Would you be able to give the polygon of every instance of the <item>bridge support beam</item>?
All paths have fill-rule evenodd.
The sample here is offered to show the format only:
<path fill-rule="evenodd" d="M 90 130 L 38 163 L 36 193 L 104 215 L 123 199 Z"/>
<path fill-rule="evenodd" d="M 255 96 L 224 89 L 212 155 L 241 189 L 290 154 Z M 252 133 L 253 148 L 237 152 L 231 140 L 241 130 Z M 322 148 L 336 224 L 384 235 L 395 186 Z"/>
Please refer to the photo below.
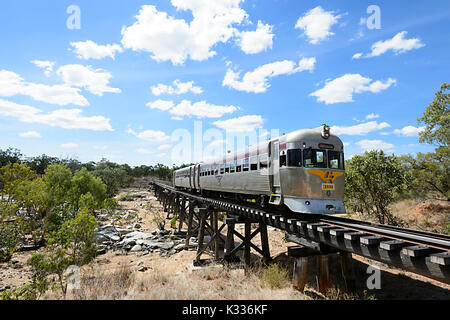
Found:
<path fill-rule="evenodd" d="M 251 250 L 252 248 L 263 256 L 263 260 L 267 263 L 271 260 L 267 231 L 267 226 L 265 223 L 246 219 L 243 220 L 238 218 L 227 218 L 224 222 L 228 227 L 225 248 L 225 253 L 224 260 L 227 262 L 232 262 L 237 261 L 236 252 L 243 248 L 244 250 L 244 264 L 247 269 L 251 264 Z M 242 235 L 235 230 L 236 223 L 244 223 L 244 235 Z M 261 240 L 261 248 L 257 247 L 252 241 L 252 239 L 259 234 L 260 234 Z M 239 245 L 235 246 L 234 236 L 238 237 L 243 242 Z M 258 223 L 258 227 L 255 231 L 251 232 L 252 223 Z"/>
<path fill-rule="evenodd" d="M 288 247 L 288 256 L 294 257 L 293 280 L 293 284 L 294 288 L 300 291 L 304 291 L 308 276 L 308 264 L 311 258 L 315 258 L 317 267 L 316 282 L 317 288 L 321 293 L 325 293 L 330 288 L 329 267 L 328 260 L 330 253 L 318 251 L 304 246 Z M 355 288 L 352 261 L 352 257 L 350 253 L 341 251 L 339 253 L 340 264 L 342 269 L 342 274 L 347 292 L 353 292 Z"/>

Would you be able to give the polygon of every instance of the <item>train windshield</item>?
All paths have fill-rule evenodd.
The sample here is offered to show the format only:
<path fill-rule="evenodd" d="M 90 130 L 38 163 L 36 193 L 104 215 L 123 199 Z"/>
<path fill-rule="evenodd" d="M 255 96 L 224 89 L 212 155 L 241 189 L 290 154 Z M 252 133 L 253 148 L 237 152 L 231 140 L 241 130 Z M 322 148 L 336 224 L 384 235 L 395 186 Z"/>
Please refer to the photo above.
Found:
<path fill-rule="evenodd" d="M 334 169 L 343 169 L 343 162 L 344 164 L 343 158 L 343 154 L 342 152 L 334 151 L 328 151 L 328 164 L 329 168 Z"/>
<path fill-rule="evenodd" d="M 303 150 L 303 154 L 304 166 L 310 168 L 327 168 L 326 150 L 321 150 L 309 148 Z"/>

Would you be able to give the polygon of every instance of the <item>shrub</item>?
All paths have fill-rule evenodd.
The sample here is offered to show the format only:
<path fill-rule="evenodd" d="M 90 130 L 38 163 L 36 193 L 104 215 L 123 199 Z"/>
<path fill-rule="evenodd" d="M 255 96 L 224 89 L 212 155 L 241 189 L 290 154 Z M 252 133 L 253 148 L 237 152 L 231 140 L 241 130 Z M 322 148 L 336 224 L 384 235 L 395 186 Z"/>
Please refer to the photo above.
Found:
<path fill-rule="evenodd" d="M 271 289 L 281 288 L 285 287 L 289 285 L 288 270 L 284 268 L 278 264 L 272 264 L 267 268 L 263 270 L 261 277 L 261 284 L 263 287 L 267 287 Z"/>

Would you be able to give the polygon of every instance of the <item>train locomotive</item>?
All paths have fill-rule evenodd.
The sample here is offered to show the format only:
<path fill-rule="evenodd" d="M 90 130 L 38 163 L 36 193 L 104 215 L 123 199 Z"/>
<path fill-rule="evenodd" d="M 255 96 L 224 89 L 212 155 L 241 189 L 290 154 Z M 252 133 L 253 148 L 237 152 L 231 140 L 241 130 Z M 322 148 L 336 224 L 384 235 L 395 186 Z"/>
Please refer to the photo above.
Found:
<path fill-rule="evenodd" d="M 198 164 L 175 171 L 173 177 L 173 184 L 176 188 L 199 193 L 205 196 L 218 197 L 227 197 L 239 200 L 253 201 L 263 208 L 271 206 L 286 206 L 293 212 L 312 214 L 340 214 L 346 212 L 343 201 L 345 176 L 343 143 L 337 136 L 332 134 L 329 126 L 324 125 L 318 128 L 298 130 L 233 153 L 231 152 L 215 160 Z"/>

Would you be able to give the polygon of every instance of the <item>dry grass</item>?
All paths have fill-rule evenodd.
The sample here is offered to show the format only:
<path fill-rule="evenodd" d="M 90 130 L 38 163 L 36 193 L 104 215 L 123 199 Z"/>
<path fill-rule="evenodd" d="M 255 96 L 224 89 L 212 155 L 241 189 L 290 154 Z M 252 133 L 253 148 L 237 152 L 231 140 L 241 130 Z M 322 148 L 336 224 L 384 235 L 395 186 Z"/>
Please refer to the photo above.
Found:
<path fill-rule="evenodd" d="M 82 275 L 80 283 L 81 287 L 68 294 L 67 299 L 84 300 L 117 300 L 125 298 L 135 282 L 135 276 L 128 266 L 123 266 L 111 271 L 101 271 L 91 268 Z"/>
<path fill-rule="evenodd" d="M 407 226 L 411 228 L 441 233 L 448 232 L 448 227 L 450 223 L 450 205 L 447 201 L 431 200 L 424 201 L 410 200 L 403 200 L 392 205 L 392 210 L 393 214 L 406 222 Z"/>
<path fill-rule="evenodd" d="M 81 289 L 77 290 L 67 297 L 68 299 L 87 300 L 114 300 L 118 299 L 133 300 L 256 300 L 298 299 L 302 300 L 310 298 L 292 288 L 284 273 L 274 269 L 268 272 L 277 284 L 275 289 L 270 289 L 260 277 L 265 272 L 261 270 L 252 270 L 245 272 L 241 269 L 232 270 L 222 266 L 217 265 L 203 268 L 192 273 L 169 274 L 163 270 L 153 270 L 148 273 L 134 275 L 130 268 L 122 267 L 110 272 L 100 272 L 93 269 L 85 270 L 81 283 Z"/>
<path fill-rule="evenodd" d="M 401 222 L 401 226 L 404 227 L 438 233 L 450 233 L 450 204 L 448 201 L 432 200 L 423 201 L 410 199 L 396 202 L 390 206 L 392 214 Z M 372 217 L 360 213 L 352 214 L 351 218 L 363 220 L 378 223 L 378 221 Z"/>

